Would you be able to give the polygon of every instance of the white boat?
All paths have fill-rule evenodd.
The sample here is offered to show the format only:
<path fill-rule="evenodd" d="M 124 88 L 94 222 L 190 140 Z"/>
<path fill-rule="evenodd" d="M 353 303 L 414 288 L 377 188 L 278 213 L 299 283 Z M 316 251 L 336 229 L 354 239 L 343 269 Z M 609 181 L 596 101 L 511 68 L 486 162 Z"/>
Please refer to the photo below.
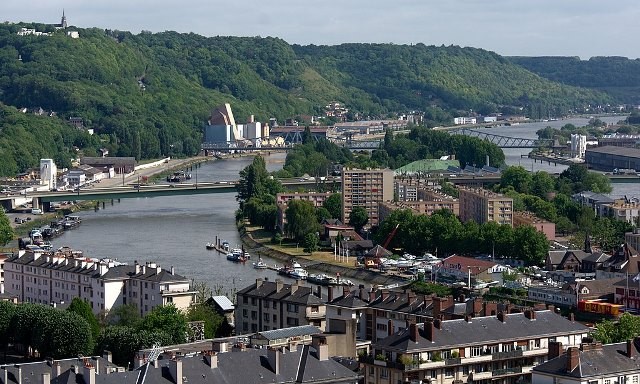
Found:
<path fill-rule="evenodd" d="M 289 272 L 289 276 L 296 279 L 304 279 L 306 280 L 308 276 L 308 273 L 299 263 L 295 262 L 292 265 L 292 267 Z"/>
<path fill-rule="evenodd" d="M 266 263 L 264 263 L 260 258 L 258 261 L 253 263 L 253 267 L 256 269 L 267 269 L 268 267 Z"/>

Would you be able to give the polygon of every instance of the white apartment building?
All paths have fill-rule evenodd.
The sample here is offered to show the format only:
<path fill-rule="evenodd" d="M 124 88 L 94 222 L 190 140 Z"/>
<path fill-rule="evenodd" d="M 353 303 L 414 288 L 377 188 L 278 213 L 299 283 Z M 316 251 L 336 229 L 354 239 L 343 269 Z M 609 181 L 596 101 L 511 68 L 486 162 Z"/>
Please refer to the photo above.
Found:
<path fill-rule="evenodd" d="M 136 263 L 132 266 L 106 259 L 101 260 L 83 257 L 73 254 L 30 252 L 21 251 L 4 261 L 6 293 L 17 296 L 20 302 L 63 305 L 77 296 L 90 304 L 95 314 L 103 313 L 124 304 L 136 304 L 142 317 L 156 307 L 172 303 L 179 309 L 187 309 L 194 299 L 196 292 L 191 289 L 189 279 L 175 274 L 173 267 L 169 270 L 163 269 L 153 262 L 149 262 L 143 265 Z"/>
<path fill-rule="evenodd" d="M 587 139 L 586 135 L 571 134 L 571 156 L 575 158 L 579 158 L 584 159 L 585 157 L 587 143 Z"/>
<path fill-rule="evenodd" d="M 52 159 L 40 159 L 40 176 L 41 184 L 47 185 L 49 190 L 56 189 L 57 171 L 57 167 L 55 163 Z"/>
<path fill-rule="evenodd" d="M 454 124 L 456 125 L 475 124 L 477 123 L 477 119 L 474 117 L 455 117 L 454 120 Z"/>

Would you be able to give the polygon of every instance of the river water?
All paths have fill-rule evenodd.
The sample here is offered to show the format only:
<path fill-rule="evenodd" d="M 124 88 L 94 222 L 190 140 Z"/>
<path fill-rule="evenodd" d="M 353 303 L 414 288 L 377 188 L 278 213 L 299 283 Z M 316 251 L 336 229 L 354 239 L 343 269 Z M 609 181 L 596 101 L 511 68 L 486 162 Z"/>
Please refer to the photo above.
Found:
<path fill-rule="evenodd" d="M 276 278 L 276 272 L 268 270 L 255 270 L 250 262 L 243 264 L 228 262 L 223 254 L 205 250 L 205 243 L 214 241 L 216 236 L 227 241 L 233 246 L 241 243 L 234 222 L 237 205 L 234 193 L 221 194 L 129 199 L 124 199 L 112 206 L 108 204 L 105 210 L 81 212 L 83 223 L 79 228 L 67 232 L 53 241 L 54 247 L 67 246 L 84 251 L 85 256 L 100 258 L 106 257 L 129 263 L 154 261 L 164 268 L 175 266 L 176 273 L 191 279 L 207 283 L 215 292 L 233 297 L 235 291 L 244 288 L 260 277 Z M 251 163 L 252 157 L 243 157 L 205 162 L 197 171 L 198 181 L 236 180 L 240 170 Z M 579 126 L 588 124 L 588 119 L 570 119 L 491 128 L 490 132 L 506 136 L 534 138 L 536 130 L 549 126 L 558 128 L 568 123 Z M 535 163 L 519 155 L 529 153 L 527 149 L 505 150 L 507 165 L 521 165 L 528 169 L 560 172 L 567 167 Z M 615 184 L 613 195 L 640 196 L 640 184 Z M 285 153 L 276 153 L 266 157 L 267 168 L 271 171 L 282 168 Z M 616 122 L 622 118 L 602 118 L 609 123 Z M 265 258 L 265 262 L 273 266 L 277 261 Z M 252 262 L 258 258 L 252 255 Z"/>
<path fill-rule="evenodd" d="M 234 193 L 221 194 L 124 199 L 112 206 L 107 203 L 105 210 L 80 212 L 83 222 L 78 228 L 67 232 L 52 241 L 54 247 L 67 246 L 84 251 L 85 256 L 100 258 L 108 257 L 126 263 L 153 261 L 165 269 L 174 266 L 177 274 L 206 283 L 218 293 L 232 296 L 234 291 L 244 288 L 260 277 L 276 278 L 276 271 L 254 269 L 250 261 L 245 264 L 227 261 L 224 255 L 204 249 L 207 242 L 214 242 L 216 236 L 229 242 L 232 247 L 241 243 L 234 221 L 237 204 Z M 197 171 L 198 182 L 230 180 L 236 180 L 240 170 L 252 162 L 251 156 L 205 162 Z M 280 169 L 284 163 L 285 153 L 277 153 L 266 158 L 267 168 L 271 171 Z M 265 258 L 265 262 L 272 266 L 276 261 Z M 257 260 L 256 255 L 252 255 L 252 262 Z"/>

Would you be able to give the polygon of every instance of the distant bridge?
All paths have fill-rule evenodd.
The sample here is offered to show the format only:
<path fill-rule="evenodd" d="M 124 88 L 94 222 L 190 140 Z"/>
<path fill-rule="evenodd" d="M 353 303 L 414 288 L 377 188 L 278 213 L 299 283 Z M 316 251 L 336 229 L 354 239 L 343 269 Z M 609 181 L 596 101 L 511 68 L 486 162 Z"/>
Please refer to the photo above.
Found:
<path fill-rule="evenodd" d="M 550 139 L 533 139 L 513 137 L 506 136 L 489 133 L 467 128 L 462 128 L 447 131 L 451 134 L 456 134 L 480 138 L 480 139 L 488 141 L 502 148 L 528 148 L 551 147 L 555 143 Z"/>
<path fill-rule="evenodd" d="M 297 131 L 290 131 L 270 137 L 269 141 L 279 141 L 283 143 L 282 145 L 264 145 L 261 139 L 247 139 L 243 141 L 215 142 L 204 142 L 201 146 L 202 150 L 235 151 L 252 151 L 257 149 L 269 151 L 287 151 L 291 149 L 294 144 L 299 144 L 303 142 L 303 130 Z M 448 133 L 475 137 L 488 141 L 502 148 L 530 148 L 549 147 L 554 144 L 553 140 L 547 139 L 534 139 L 504 136 L 467 128 L 447 130 Z M 384 138 L 380 138 L 365 140 L 360 140 L 354 139 L 355 135 L 352 135 L 346 138 L 326 138 L 330 141 L 341 147 L 353 150 L 373 150 L 379 148 Z M 318 140 L 324 136 L 312 134 L 313 140 Z"/>

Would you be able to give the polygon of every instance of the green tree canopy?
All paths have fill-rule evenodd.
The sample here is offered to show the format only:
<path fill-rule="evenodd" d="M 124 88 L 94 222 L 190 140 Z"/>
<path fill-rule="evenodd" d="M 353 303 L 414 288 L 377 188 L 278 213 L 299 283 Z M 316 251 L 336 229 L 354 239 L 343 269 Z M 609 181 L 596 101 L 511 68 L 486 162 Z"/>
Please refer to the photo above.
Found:
<path fill-rule="evenodd" d="M 368 213 L 364 207 L 357 206 L 353 208 L 349 215 L 349 225 L 353 226 L 357 231 L 361 231 L 364 226 L 368 223 L 369 219 Z"/>
<path fill-rule="evenodd" d="M 297 241 L 302 242 L 307 234 L 317 232 L 319 229 L 315 213 L 315 209 L 313 205 L 310 201 L 302 200 L 290 200 L 285 213 L 287 220 L 285 231 L 293 238 Z"/>
<path fill-rule="evenodd" d="M 159 306 L 155 308 L 143 318 L 139 328 L 150 332 L 157 331 L 163 332 L 167 334 L 171 340 L 171 344 L 178 344 L 186 342 L 187 330 L 187 320 L 185 314 L 184 314 L 172 304 L 169 305 Z"/>
<path fill-rule="evenodd" d="M 76 314 L 85 320 L 89 325 L 94 341 L 97 341 L 100 331 L 100 325 L 96 316 L 94 315 L 90 305 L 82 299 L 74 297 L 71 302 L 67 308 L 67 311 L 71 312 Z"/>
<path fill-rule="evenodd" d="M 3 209 L 0 209 L 0 245 L 5 245 L 11 241 L 14 237 L 14 232 L 9 220 L 5 213 Z"/>
<path fill-rule="evenodd" d="M 334 193 L 326 199 L 323 203 L 323 207 L 327 209 L 331 215 L 331 218 L 339 219 L 342 220 L 342 194 L 338 193 Z"/>

